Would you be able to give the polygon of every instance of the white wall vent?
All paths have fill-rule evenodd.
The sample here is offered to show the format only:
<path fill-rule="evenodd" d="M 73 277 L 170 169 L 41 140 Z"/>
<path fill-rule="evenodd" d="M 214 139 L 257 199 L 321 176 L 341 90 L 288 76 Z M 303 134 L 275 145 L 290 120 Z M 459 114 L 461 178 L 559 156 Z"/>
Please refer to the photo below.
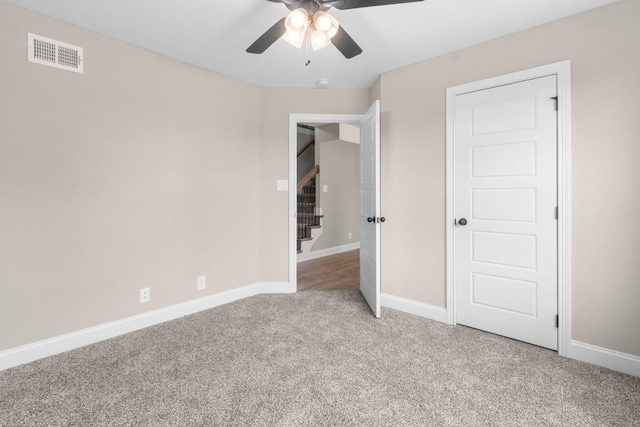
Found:
<path fill-rule="evenodd" d="M 62 69 L 79 73 L 83 73 L 83 48 L 58 41 L 34 34 L 28 32 L 28 61 L 40 64 Z"/>

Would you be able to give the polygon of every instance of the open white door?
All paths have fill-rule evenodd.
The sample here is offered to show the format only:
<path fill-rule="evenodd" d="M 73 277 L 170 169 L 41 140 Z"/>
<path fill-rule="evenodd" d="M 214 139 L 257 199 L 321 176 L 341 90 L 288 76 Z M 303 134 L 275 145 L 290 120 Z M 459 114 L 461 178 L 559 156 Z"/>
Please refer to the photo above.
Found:
<path fill-rule="evenodd" d="M 360 121 L 361 130 L 360 153 L 360 189 L 361 193 L 360 238 L 360 290 L 376 317 L 380 317 L 380 222 L 385 220 L 380 215 L 380 181 L 379 177 L 380 167 L 379 159 L 380 147 L 380 101 L 375 101 L 374 103 Z"/>

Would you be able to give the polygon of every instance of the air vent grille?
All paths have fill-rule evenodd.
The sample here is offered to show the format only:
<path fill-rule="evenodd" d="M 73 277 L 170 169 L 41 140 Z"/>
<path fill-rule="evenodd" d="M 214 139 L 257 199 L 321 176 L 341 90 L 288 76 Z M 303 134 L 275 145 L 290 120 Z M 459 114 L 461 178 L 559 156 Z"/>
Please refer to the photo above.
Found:
<path fill-rule="evenodd" d="M 83 49 L 79 47 L 37 35 L 28 32 L 28 57 L 29 61 L 44 65 L 50 66 L 79 73 L 83 73 Z"/>

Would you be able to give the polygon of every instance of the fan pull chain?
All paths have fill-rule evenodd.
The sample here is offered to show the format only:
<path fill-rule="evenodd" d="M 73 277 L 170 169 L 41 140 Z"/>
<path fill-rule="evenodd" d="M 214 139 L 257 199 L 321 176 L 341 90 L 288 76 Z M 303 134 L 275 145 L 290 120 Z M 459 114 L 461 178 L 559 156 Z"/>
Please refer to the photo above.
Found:
<path fill-rule="evenodd" d="M 307 59 L 305 63 L 305 66 L 309 66 L 311 62 L 310 56 L 309 53 L 309 49 L 310 41 L 308 36 L 307 35 L 305 42 L 305 48 Z"/>

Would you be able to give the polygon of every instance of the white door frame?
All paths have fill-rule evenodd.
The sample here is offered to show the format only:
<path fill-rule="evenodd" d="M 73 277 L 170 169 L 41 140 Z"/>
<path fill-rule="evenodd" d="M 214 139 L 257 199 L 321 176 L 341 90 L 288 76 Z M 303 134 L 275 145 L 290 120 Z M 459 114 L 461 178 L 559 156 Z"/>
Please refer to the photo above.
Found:
<path fill-rule="evenodd" d="M 447 323 L 456 325 L 456 313 L 455 294 L 456 290 L 454 248 L 455 177 L 453 147 L 455 136 L 454 117 L 456 96 L 467 93 L 551 75 L 557 75 L 558 103 L 557 141 L 558 145 L 557 170 L 558 202 L 559 213 L 558 222 L 558 311 L 559 315 L 558 352 L 561 356 L 565 356 L 571 340 L 571 135 L 571 64 L 570 59 L 555 63 L 453 87 L 447 88 L 446 93 L 446 299 Z"/>
<path fill-rule="evenodd" d="M 296 198 L 297 192 L 297 123 L 320 123 L 325 124 L 338 123 L 353 124 L 359 126 L 363 114 L 290 114 L 289 119 L 289 199 L 288 207 L 289 217 L 289 276 L 290 292 L 297 292 L 297 222 L 296 218 L 297 208 Z"/>

